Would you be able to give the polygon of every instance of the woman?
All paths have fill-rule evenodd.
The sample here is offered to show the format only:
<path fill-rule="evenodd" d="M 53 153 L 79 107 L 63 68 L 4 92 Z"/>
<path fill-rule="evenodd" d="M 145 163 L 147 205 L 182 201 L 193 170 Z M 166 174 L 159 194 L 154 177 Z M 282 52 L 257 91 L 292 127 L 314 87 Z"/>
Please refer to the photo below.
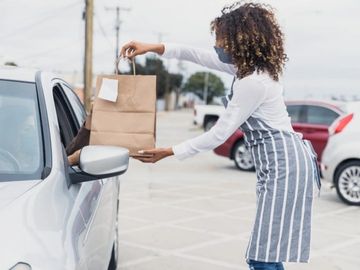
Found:
<path fill-rule="evenodd" d="M 222 15 L 211 22 L 211 29 L 216 35 L 215 51 L 205 51 L 175 44 L 147 44 L 133 41 L 123 46 L 121 56 L 131 58 L 147 52 L 154 52 L 165 57 L 191 61 L 210 68 L 226 72 L 235 76 L 231 93 L 227 98 L 227 108 L 214 127 L 204 134 L 169 148 L 154 149 L 141 152 L 152 156 L 137 158 L 144 162 L 156 162 L 166 157 L 174 155 L 181 161 L 198 153 L 213 149 L 221 144 L 239 128 L 244 132 L 246 145 L 251 151 L 256 169 L 257 179 L 257 204 L 256 217 L 246 254 L 246 259 L 251 269 L 283 269 L 282 262 L 308 262 L 309 257 L 313 187 L 319 181 L 315 154 L 309 142 L 303 140 L 301 135 L 293 131 L 283 98 L 283 88 L 279 81 L 287 57 L 284 51 L 282 33 L 271 8 L 260 4 L 238 2 L 222 10 Z"/>

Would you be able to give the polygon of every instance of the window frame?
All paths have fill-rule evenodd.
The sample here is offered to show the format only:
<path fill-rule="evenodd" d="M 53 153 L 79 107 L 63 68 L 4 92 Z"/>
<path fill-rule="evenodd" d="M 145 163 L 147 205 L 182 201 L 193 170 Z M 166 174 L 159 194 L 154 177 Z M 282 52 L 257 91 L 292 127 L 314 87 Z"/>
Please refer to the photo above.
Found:
<path fill-rule="evenodd" d="M 80 128 L 86 118 L 86 112 L 83 103 L 82 103 L 77 95 L 69 84 L 62 80 L 58 79 L 58 83 L 59 83 L 64 95 L 66 96 L 68 103 L 68 104 L 71 108 L 73 116 L 74 116 L 78 123 Z M 71 92 L 73 95 L 75 99 L 75 102 L 78 104 L 82 111 L 83 119 L 78 119 L 76 112 L 75 112 L 70 100 L 71 97 L 65 92 L 67 92 L 64 88 L 63 86 L 67 87 Z"/>
<path fill-rule="evenodd" d="M 57 120 L 59 125 L 60 131 L 60 135 L 62 139 L 62 143 L 64 144 L 65 149 L 71 141 L 76 135 L 80 128 L 80 123 L 68 98 L 60 83 L 60 80 L 55 80 L 52 88 L 55 108 L 57 115 Z M 63 132 L 68 131 L 66 142 L 63 141 Z M 66 129 L 61 128 L 64 122 L 65 120 Z M 58 107 L 59 105 L 62 107 L 62 111 L 60 113 Z M 59 119 L 61 116 L 61 120 Z M 58 114 L 61 113 L 61 115 Z"/>

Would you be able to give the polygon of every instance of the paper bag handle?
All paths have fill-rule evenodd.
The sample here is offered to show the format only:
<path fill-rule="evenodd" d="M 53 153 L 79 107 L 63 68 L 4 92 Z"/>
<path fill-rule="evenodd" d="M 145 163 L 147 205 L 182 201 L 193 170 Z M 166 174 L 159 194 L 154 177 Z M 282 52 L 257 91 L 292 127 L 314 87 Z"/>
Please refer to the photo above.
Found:
<path fill-rule="evenodd" d="M 115 65 L 115 74 L 118 75 L 120 74 L 119 67 L 119 63 L 122 58 L 121 56 L 120 56 L 116 58 Z M 132 61 L 133 73 L 134 77 L 136 75 L 135 62 L 133 57 L 131 60 Z"/>

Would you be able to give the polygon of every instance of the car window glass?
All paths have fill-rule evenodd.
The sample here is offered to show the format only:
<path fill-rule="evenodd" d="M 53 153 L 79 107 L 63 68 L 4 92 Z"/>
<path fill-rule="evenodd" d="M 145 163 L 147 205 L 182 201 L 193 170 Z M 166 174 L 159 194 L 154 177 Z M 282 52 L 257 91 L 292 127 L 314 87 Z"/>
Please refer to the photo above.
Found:
<path fill-rule="evenodd" d="M 43 166 L 43 148 L 40 115 L 36 87 L 35 83 L 0 80 L 0 173 L 0 181 L 5 180 L 11 180 L 40 179 Z"/>
<path fill-rule="evenodd" d="M 307 123 L 312 124 L 317 124 L 330 126 L 333 122 L 339 115 L 338 113 L 330 109 L 324 107 L 318 106 L 308 105 L 307 108 Z"/>
<path fill-rule="evenodd" d="M 73 110 L 80 125 L 84 122 L 86 117 L 86 113 L 84 109 L 84 107 L 80 100 L 76 94 L 70 87 L 63 83 L 61 83 L 61 86 L 65 93 L 70 103 Z"/>
<path fill-rule="evenodd" d="M 72 117 L 72 109 L 70 104 L 64 94 L 63 90 L 58 86 L 54 86 L 54 99 L 60 131 L 61 139 L 64 146 L 66 148 L 74 137 L 75 137 L 78 131 L 78 124 L 73 121 L 78 121 Z"/>
<path fill-rule="evenodd" d="M 302 106 L 300 105 L 288 105 L 287 108 L 287 110 L 291 119 L 292 124 L 293 123 L 297 123 L 301 122 L 301 114 L 300 116 Z"/>

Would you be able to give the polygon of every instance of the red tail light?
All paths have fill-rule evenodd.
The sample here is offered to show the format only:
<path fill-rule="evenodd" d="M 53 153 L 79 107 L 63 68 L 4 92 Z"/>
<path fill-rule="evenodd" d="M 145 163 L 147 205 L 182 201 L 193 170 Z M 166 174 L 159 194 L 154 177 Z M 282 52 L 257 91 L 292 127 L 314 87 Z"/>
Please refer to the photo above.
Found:
<path fill-rule="evenodd" d="M 353 113 L 350 114 L 345 116 L 334 123 L 333 127 L 332 127 L 329 129 L 330 135 L 336 134 L 341 132 L 349 123 L 353 118 Z"/>

